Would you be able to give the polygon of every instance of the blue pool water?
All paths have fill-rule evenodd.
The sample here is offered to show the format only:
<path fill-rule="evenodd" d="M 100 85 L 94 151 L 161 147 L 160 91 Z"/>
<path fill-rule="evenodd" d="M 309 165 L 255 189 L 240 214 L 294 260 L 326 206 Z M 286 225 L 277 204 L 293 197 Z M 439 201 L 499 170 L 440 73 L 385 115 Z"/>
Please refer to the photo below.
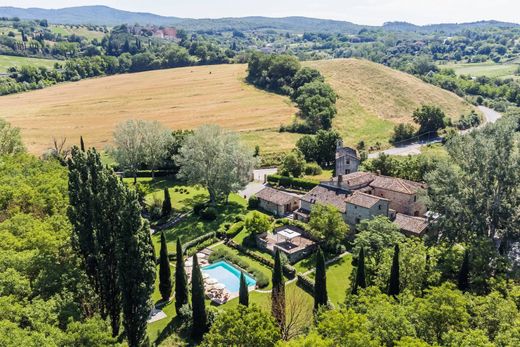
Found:
<path fill-rule="evenodd" d="M 239 291 L 240 285 L 240 271 L 236 268 L 230 264 L 225 261 L 219 261 L 210 265 L 209 265 L 202 268 L 202 271 L 219 282 L 226 286 L 226 290 L 231 293 L 235 293 Z M 256 281 L 251 277 L 245 273 L 246 282 L 248 287 L 256 285 Z"/>

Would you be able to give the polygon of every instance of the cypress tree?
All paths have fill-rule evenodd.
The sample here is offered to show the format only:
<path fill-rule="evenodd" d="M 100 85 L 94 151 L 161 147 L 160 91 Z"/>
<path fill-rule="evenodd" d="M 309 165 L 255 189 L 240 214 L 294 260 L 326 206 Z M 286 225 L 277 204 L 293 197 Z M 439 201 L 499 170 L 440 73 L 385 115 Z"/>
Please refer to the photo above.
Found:
<path fill-rule="evenodd" d="M 192 311 L 193 315 L 192 336 L 195 339 L 200 341 L 205 333 L 208 331 L 208 323 L 206 310 L 205 303 L 205 296 L 203 280 L 202 274 L 199 266 L 198 261 L 196 254 L 194 254 L 193 257 L 192 280 Z"/>
<path fill-rule="evenodd" d="M 182 245 L 178 237 L 176 247 L 176 257 L 175 280 L 175 307 L 178 316 L 180 314 L 180 310 L 182 306 L 188 304 L 188 283 L 184 265 Z"/>
<path fill-rule="evenodd" d="M 122 295 L 123 324 L 129 347 L 140 347 L 147 344 L 147 322 L 153 303 L 150 298 L 153 292 L 156 272 L 156 261 L 148 224 L 141 219 L 141 207 L 138 201 L 137 193 L 128 189 L 115 178 L 115 182 L 119 183 L 123 190 L 120 201 L 121 206 L 125 206 L 121 218 L 121 227 L 118 240 L 118 263 L 120 288 Z"/>
<path fill-rule="evenodd" d="M 82 152 L 85 152 L 85 146 L 84 141 L 82 136 L 80 136 L 80 148 Z"/>
<path fill-rule="evenodd" d="M 274 267 L 272 275 L 272 283 L 273 287 L 271 297 L 272 295 L 272 314 L 281 329 L 285 324 L 285 317 L 286 311 L 285 306 L 285 290 L 283 274 L 282 265 L 279 250 L 277 249 L 275 253 L 274 262 Z"/>
<path fill-rule="evenodd" d="M 171 200 L 168 188 L 164 188 L 164 198 L 162 206 L 162 215 L 163 217 L 168 216 L 171 214 L 172 207 L 171 204 Z"/>
<path fill-rule="evenodd" d="M 322 251 L 320 247 L 318 248 L 316 259 L 316 272 L 314 290 L 314 310 L 317 310 L 320 306 L 327 305 L 328 299 L 326 284 L 326 270 L 325 259 Z"/>
<path fill-rule="evenodd" d="M 160 281 L 159 286 L 159 290 L 161 294 L 162 300 L 166 302 L 169 301 L 172 291 L 172 287 L 171 272 L 168 255 L 167 245 L 165 236 L 163 231 L 161 234 L 161 243 L 159 265 L 160 266 L 159 273 L 159 279 Z"/>
<path fill-rule="evenodd" d="M 465 250 L 464 255 L 463 261 L 461 265 L 458 276 L 458 289 L 464 292 L 468 291 L 469 289 L 469 254 L 468 250 Z"/>
<path fill-rule="evenodd" d="M 388 295 L 396 296 L 399 295 L 400 291 L 399 265 L 399 246 L 400 245 L 396 244 L 394 250 L 394 252 L 392 264 L 390 277 L 388 289 Z"/>
<path fill-rule="evenodd" d="M 359 253 L 357 263 L 357 268 L 355 281 L 354 286 L 352 292 L 352 294 L 357 294 L 359 288 L 366 288 L 365 262 L 364 261 L 364 249 L 362 246 L 359 251 Z"/>
<path fill-rule="evenodd" d="M 249 296 L 248 289 L 245 276 L 243 272 L 241 272 L 240 280 L 239 297 L 239 304 L 246 306 L 246 307 L 249 306 Z"/>

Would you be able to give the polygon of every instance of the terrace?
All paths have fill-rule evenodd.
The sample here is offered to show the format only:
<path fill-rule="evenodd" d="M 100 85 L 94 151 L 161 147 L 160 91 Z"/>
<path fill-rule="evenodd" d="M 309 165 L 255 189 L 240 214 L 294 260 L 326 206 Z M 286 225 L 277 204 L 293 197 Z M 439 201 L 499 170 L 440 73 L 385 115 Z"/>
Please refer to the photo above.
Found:
<path fill-rule="evenodd" d="M 317 243 L 303 236 L 302 237 L 303 230 L 293 226 L 283 226 L 274 230 L 273 233 L 264 233 L 257 236 L 257 243 L 259 247 L 273 253 L 278 249 L 278 250 L 286 255 L 290 263 L 294 263 L 306 257 L 313 252 Z"/>

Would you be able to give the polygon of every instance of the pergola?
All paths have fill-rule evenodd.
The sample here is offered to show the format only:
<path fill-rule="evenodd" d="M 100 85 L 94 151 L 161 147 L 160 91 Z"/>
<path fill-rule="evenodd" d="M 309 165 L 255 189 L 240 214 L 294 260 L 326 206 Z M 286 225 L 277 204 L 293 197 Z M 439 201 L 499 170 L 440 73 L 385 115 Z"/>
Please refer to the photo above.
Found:
<path fill-rule="evenodd" d="M 298 238 L 301 240 L 300 236 L 302 235 L 298 232 L 294 230 L 287 228 L 282 230 L 281 230 L 276 233 L 277 241 L 278 243 L 279 241 L 280 236 L 284 242 L 288 242 L 294 244 L 294 240 Z"/>

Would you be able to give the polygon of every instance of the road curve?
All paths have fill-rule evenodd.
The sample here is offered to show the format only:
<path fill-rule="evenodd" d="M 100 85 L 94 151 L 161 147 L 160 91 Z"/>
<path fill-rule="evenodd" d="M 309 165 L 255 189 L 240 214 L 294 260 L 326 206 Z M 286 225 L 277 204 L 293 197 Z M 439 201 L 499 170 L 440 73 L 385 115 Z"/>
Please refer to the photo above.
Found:
<path fill-rule="evenodd" d="M 421 153 L 420 147 L 435 143 L 441 142 L 443 140 L 439 137 L 431 139 L 412 143 L 404 146 L 396 147 L 391 148 L 383 151 L 371 153 L 368 156 L 368 158 L 377 158 L 379 154 L 384 153 L 388 155 L 400 155 L 404 156 L 409 155 L 417 155 Z M 481 126 L 488 123 L 494 123 L 503 116 L 502 114 L 490 108 L 483 106 L 477 106 L 484 116 L 483 122 Z"/>

